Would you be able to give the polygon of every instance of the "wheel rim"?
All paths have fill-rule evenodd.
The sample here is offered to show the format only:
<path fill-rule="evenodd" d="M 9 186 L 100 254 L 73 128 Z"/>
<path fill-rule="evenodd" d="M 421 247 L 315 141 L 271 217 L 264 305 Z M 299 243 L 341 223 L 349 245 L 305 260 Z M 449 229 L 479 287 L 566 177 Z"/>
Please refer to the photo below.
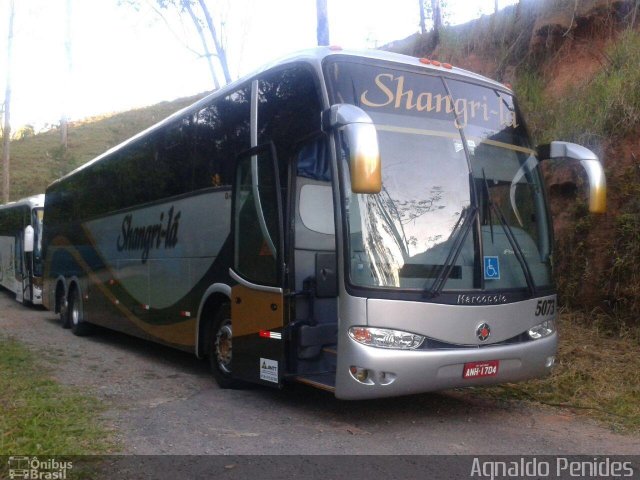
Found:
<path fill-rule="evenodd" d="M 218 367 L 224 374 L 231 374 L 232 346 L 232 329 L 230 320 L 225 320 L 221 325 L 216 334 L 214 342 L 214 350 Z"/>
<path fill-rule="evenodd" d="M 80 314 L 78 306 L 78 302 L 75 296 L 74 297 L 72 302 L 71 313 L 71 317 L 73 325 L 78 325 L 79 321 L 79 316 Z"/>

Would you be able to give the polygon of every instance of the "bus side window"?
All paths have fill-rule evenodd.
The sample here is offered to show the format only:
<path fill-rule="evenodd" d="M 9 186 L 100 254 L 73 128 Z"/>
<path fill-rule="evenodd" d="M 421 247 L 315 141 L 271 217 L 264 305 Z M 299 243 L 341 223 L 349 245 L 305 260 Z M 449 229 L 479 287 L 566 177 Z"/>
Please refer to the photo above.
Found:
<path fill-rule="evenodd" d="M 234 173 L 234 159 L 238 153 L 250 147 L 249 126 L 250 100 L 250 90 L 247 86 L 225 97 L 217 99 L 197 112 L 195 116 L 193 146 L 191 162 L 194 170 L 194 190 L 211 187 L 230 187 Z"/>
<path fill-rule="evenodd" d="M 280 164 L 281 185 L 286 185 L 287 162 L 291 161 L 299 142 L 320 130 L 320 120 L 321 104 L 315 78 L 310 69 L 301 65 L 269 73 L 260 78 L 258 92 L 259 97 L 258 128 L 258 144 L 273 142 L 275 146 Z"/>

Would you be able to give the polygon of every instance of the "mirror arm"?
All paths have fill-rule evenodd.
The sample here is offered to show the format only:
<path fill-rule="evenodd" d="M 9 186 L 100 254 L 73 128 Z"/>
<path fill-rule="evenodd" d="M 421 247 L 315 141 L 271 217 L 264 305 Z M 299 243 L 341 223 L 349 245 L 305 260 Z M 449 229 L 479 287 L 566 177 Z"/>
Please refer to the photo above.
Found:
<path fill-rule="evenodd" d="M 550 159 L 551 157 L 551 144 L 541 144 L 543 145 L 538 145 L 536 148 L 536 155 L 539 162 Z"/>

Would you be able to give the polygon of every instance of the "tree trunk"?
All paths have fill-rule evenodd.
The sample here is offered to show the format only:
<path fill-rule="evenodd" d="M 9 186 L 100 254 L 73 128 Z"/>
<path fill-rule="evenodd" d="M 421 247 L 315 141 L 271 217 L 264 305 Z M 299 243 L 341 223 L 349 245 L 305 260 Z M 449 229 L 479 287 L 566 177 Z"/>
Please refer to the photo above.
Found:
<path fill-rule="evenodd" d="M 209 10 L 204 0 L 198 0 L 205 17 L 206 22 L 211 34 L 212 39 L 222 68 L 226 84 L 231 83 L 231 78 L 225 49 L 219 40 L 217 32 Z"/>
<path fill-rule="evenodd" d="M 419 6 L 420 22 L 420 26 L 421 34 L 424 35 L 426 34 L 426 22 L 425 9 L 424 0 L 418 0 Z"/>
<path fill-rule="evenodd" d="M 432 9 L 432 13 L 433 27 L 435 34 L 438 35 L 441 29 L 442 25 L 442 15 L 440 5 L 440 0 L 431 0 Z"/>
<path fill-rule="evenodd" d="M 202 26 L 199 20 L 193 11 L 191 4 L 189 0 L 182 0 L 182 4 L 189 14 L 196 29 L 200 38 L 204 51 L 205 56 L 207 60 L 214 84 L 216 90 L 220 88 L 220 84 L 217 77 L 213 63 L 212 59 L 212 55 L 208 47 Z"/>
<path fill-rule="evenodd" d="M 317 46 L 328 46 L 330 42 L 329 29 L 327 0 L 316 0 L 317 18 Z"/>
<path fill-rule="evenodd" d="M 11 135 L 10 112 L 11 88 L 11 64 L 12 54 L 13 28 L 15 9 L 14 0 L 11 0 L 10 5 L 9 23 L 7 49 L 7 72 L 5 96 L 4 109 L 3 149 L 3 184 L 2 193 L 3 203 L 8 203 L 10 196 L 10 141 Z"/>
<path fill-rule="evenodd" d="M 494 0 L 494 14 L 498 14 L 497 13 L 499 9 L 499 0 Z"/>

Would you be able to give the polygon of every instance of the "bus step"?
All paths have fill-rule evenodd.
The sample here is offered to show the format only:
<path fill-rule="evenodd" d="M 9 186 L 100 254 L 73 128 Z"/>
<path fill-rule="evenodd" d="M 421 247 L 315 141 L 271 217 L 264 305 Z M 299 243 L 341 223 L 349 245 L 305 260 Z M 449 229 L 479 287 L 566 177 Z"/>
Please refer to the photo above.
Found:
<path fill-rule="evenodd" d="M 332 355 L 337 355 L 337 346 L 335 345 L 328 345 L 322 348 L 322 352 L 325 353 Z"/>
<path fill-rule="evenodd" d="M 335 372 L 329 372 L 331 373 L 314 374 L 302 375 L 294 377 L 293 380 L 297 382 L 312 386 L 316 388 L 332 392 L 336 391 L 335 390 Z"/>

